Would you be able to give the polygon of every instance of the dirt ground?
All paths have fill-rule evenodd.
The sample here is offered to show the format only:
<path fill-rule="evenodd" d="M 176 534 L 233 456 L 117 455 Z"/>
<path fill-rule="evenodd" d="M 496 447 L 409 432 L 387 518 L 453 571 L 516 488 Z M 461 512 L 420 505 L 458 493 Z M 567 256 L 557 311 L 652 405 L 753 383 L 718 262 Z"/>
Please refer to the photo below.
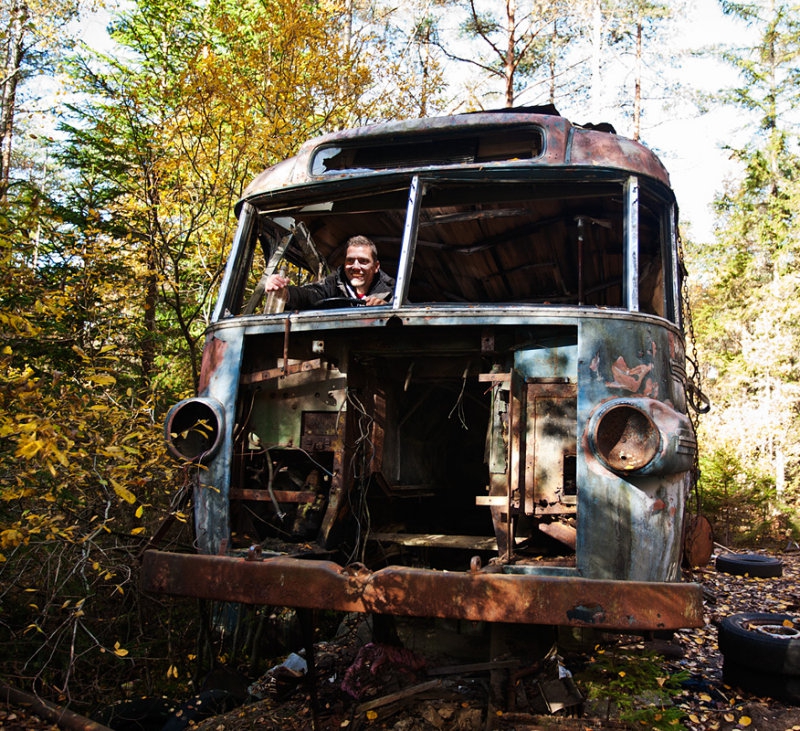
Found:
<path fill-rule="evenodd" d="M 316 681 L 313 698 L 299 656 L 292 656 L 250 686 L 248 702 L 222 714 L 207 716 L 220 698 L 208 696 L 168 728 L 201 731 L 330 731 L 335 730 L 456 731 L 559 729 L 563 730 L 676 728 L 692 731 L 728 731 L 749 728 L 758 731 L 800 731 L 800 708 L 727 686 L 722 680 L 722 658 L 717 643 L 717 625 L 726 616 L 740 612 L 770 612 L 800 615 L 800 552 L 779 554 L 784 564 L 781 578 L 763 579 L 717 572 L 713 558 L 707 567 L 687 573 L 685 579 L 703 584 L 706 624 L 701 628 L 676 632 L 671 638 L 644 638 L 603 633 L 561 632 L 556 635 L 528 632 L 518 626 L 492 632 L 482 624 L 421 620 L 399 621 L 396 627 L 401 645 L 374 642 L 370 623 L 358 614 L 345 618 L 335 639 L 315 644 Z M 614 703 L 591 697 L 586 672 L 599 658 L 617 653 L 640 658 L 658 682 L 682 672 L 682 685 L 667 704 L 644 691 L 639 699 L 635 679 L 628 684 L 638 707 L 655 709 L 650 721 L 622 722 Z M 60 727 L 37 717 L 23 708 L 0 703 L 0 730 L 55 729 Z M 554 656 L 542 659 L 552 647 Z"/>

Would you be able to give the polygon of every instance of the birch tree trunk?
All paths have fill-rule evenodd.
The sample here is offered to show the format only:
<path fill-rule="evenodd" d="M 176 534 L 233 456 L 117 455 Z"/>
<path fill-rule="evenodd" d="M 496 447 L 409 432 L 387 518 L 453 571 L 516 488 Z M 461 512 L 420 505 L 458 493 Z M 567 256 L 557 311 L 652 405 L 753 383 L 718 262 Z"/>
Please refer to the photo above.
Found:
<path fill-rule="evenodd" d="M 17 88 L 19 83 L 20 69 L 25 53 L 24 43 L 29 10 L 24 0 L 15 0 L 11 9 L 7 33 L 2 84 L 0 91 L 0 202 L 6 202 L 10 180 L 11 156 Z"/>

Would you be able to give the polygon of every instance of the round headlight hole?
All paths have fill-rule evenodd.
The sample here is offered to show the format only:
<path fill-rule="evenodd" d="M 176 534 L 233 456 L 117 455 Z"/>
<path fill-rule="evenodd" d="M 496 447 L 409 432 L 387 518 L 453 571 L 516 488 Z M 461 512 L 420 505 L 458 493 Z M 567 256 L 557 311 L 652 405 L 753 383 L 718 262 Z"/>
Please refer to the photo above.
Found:
<path fill-rule="evenodd" d="M 166 433 L 168 450 L 176 459 L 197 462 L 212 456 L 217 450 L 221 441 L 223 416 L 219 405 L 207 399 L 196 398 L 183 401 L 173 407 L 168 416 L 166 426 Z"/>
<path fill-rule="evenodd" d="M 596 427 L 595 441 L 599 456 L 610 469 L 621 472 L 628 472 L 644 468 L 657 454 L 660 447 L 660 432 L 647 414 L 628 405 L 620 405 L 612 408 L 602 415 Z"/>

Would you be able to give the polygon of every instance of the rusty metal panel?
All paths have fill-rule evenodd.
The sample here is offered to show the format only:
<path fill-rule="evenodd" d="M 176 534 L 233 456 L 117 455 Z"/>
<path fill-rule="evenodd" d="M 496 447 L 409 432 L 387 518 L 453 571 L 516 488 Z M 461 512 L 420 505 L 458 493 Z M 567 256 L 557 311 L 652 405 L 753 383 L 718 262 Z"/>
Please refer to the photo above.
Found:
<path fill-rule="evenodd" d="M 391 615 L 454 618 L 478 621 L 580 626 L 635 631 L 703 626 L 702 589 L 698 584 L 620 581 L 502 573 L 491 571 L 448 572 L 414 568 L 390 567 L 372 573 L 362 566 L 348 568 L 329 561 L 302 560 L 283 556 L 251 560 L 233 557 L 177 554 L 150 550 L 143 555 L 142 587 L 145 591 L 244 603 L 382 613 Z"/>
<path fill-rule="evenodd" d="M 531 515 L 575 513 L 576 497 L 564 495 L 565 460 L 567 456 L 576 454 L 577 419 L 576 414 L 577 383 L 564 383 L 531 382 L 527 384 L 527 427 L 525 461 L 525 513 Z"/>
<path fill-rule="evenodd" d="M 600 133 L 588 130 L 574 129 L 570 151 L 570 160 L 574 165 L 598 166 L 613 164 L 635 173 L 641 173 L 669 184 L 669 176 L 663 164 L 652 152 L 637 142 L 616 135 Z"/>
<path fill-rule="evenodd" d="M 516 369 L 511 374 L 509 409 L 509 424 L 510 438 L 508 464 L 509 462 L 508 499 L 508 540 L 509 550 L 513 550 L 514 542 L 513 528 L 514 524 L 511 518 L 511 508 L 512 504 L 522 505 L 525 490 L 524 461 L 526 446 L 525 418 L 527 392 L 525 388 L 524 381 Z"/>
<path fill-rule="evenodd" d="M 524 113 L 504 114 L 486 113 L 450 116 L 426 119 L 405 120 L 374 126 L 335 132 L 306 142 L 299 150 L 297 155 L 263 171 L 245 190 L 242 199 L 236 206 L 237 214 L 247 200 L 256 201 L 261 195 L 272 194 L 308 184 L 321 178 L 310 173 L 312 159 L 320 148 L 357 144 L 377 138 L 409 139 L 416 134 L 429 134 L 439 129 L 451 132 L 493 126 L 511 128 L 536 124 L 546 135 L 544 154 L 532 160 L 465 163 L 458 164 L 459 169 L 503 167 L 531 167 L 567 165 L 585 167 L 592 171 L 607 169 L 617 170 L 625 169 L 646 175 L 669 185 L 669 176 L 663 165 L 651 151 L 639 143 L 608 132 L 575 128 L 564 118 L 556 115 Z M 326 173 L 323 177 L 328 181 L 345 180 L 352 175 L 352 171 Z M 396 169 L 368 173 L 374 177 L 395 173 Z M 415 169 L 409 166 L 403 171 L 408 175 Z M 420 169 L 430 170 L 430 165 L 419 165 Z"/>
<path fill-rule="evenodd" d="M 216 371 L 224 360 L 227 343 L 217 337 L 211 332 L 209 332 L 203 349 L 198 393 L 202 395 L 208 391 L 209 383 L 212 376 Z"/>
<path fill-rule="evenodd" d="M 626 578 L 633 581 L 674 580 L 679 577 L 682 546 L 682 523 L 690 479 L 689 472 L 642 475 L 613 471 L 598 458 L 590 445 L 589 432 L 593 412 L 616 399 L 669 399 L 672 392 L 664 393 L 666 383 L 672 388 L 673 374 L 669 357 L 676 347 L 669 345 L 675 336 L 667 329 L 642 321 L 636 326 L 613 318 L 603 322 L 586 318 L 580 325 L 578 416 L 579 453 L 583 455 L 577 466 L 579 523 L 577 541 L 578 568 L 582 574 L 599 578 Z"/>
<path fill-rule="evenodd" d="M 324 412 L 304 411 L 301 416 L 302 417 L 300 447 L 307 452 L 332 451 L 341 448 L 341 437 L 339 421 L 343 417 L 337 412 Z"/>

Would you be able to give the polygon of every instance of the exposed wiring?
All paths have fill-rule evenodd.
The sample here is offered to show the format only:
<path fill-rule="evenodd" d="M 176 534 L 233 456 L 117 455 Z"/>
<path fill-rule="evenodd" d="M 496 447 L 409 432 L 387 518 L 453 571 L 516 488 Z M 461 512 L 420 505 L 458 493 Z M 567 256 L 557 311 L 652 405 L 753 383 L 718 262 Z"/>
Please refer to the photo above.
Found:
<path fill-rule="evenodd" d="M 277 444 L 270 447 L 270 450 L 274 449 L 278 450 L 295 451 L 302 453 L 311 462 L 328 476 L 333 478 L 334 473 L 325 467 L 311 456 L 309 452 L 299 447 L 290 445 Z"/>
<path fill-rule="evenodd" d="M 271 456 L 267 450 L 266 461 L 268 473 L 267 488 L 270 497 L 276 512 L 277 517 L 282 523 L 286 516 L 286 513 L 282 510 L 273 490 L 273 484 L 274 474 Z"/>
<path fill-rule="evenodd" d="M 239 440 L 241 435 L 247 427 L 249 423 L 253 408 L 254 407 L 256 391 L 252 391 L 251 393 L 246 415 L 241 421 L 239 425 L 234 429 L 233 442 L 235 445 Z"/>
<path fill-rule="evenodd" d="M 448 415 L 448 419 L 452 418 L 454 412 L 458 414 L 459 422 L 464 430 L 468 430 L 464 409 L 464 396 L 468 373 L 469 373 L 469 365 L 468 363 L 463 372 L 461 388 L 456 402 Z"/>
<path fill-rule="evenodd" d="M 356 523 L 356 540 L 352 551 L 347 560 L 349 564 L 358 557 L 360 561 L 364 563 L 367 538 L 370 532 L 370 516 L 366 496 L 374 453 L 374 446 L 371 441 L 370 436 L 372 425 L 374 421 L 354 391 L 348 389 L 346 395 L 346 401 L 352 407 L 357 427 L 357 435 L 354 445 L 354 455 L 351 465 L 354 486 L 359 489 L 350 491 L 348 496 Z M 353 500 L 355 492 L 355 503 Z"/>

